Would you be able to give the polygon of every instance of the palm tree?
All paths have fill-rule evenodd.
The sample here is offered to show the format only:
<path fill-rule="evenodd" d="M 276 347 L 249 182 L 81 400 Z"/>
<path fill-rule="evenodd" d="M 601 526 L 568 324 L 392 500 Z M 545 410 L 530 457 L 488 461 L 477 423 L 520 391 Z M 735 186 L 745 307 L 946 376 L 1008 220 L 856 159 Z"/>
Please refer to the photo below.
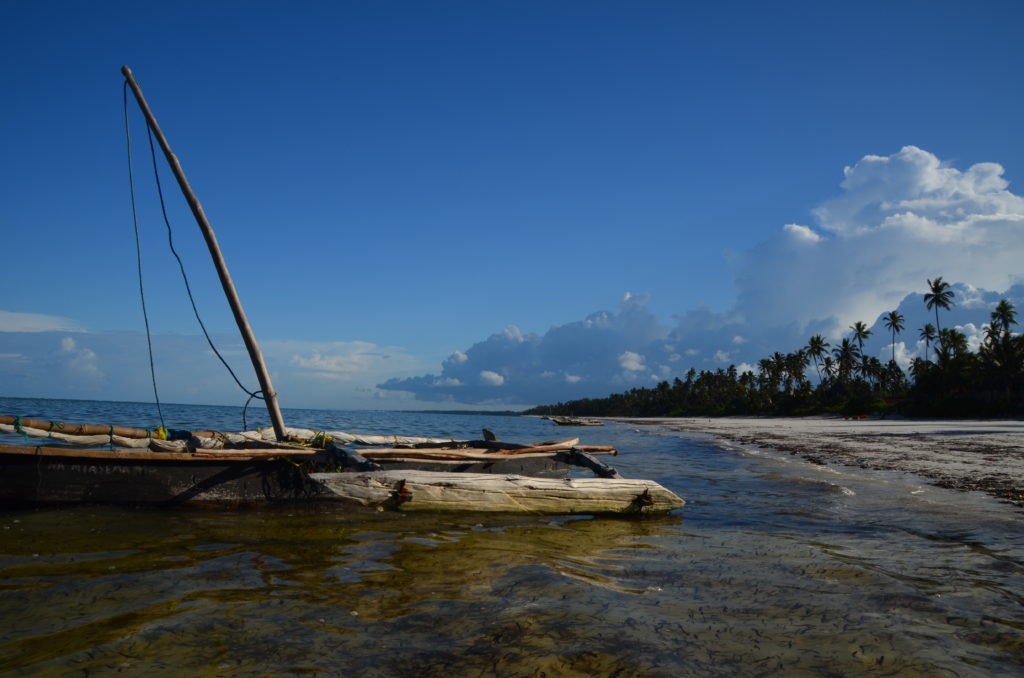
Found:
<path fill-rule="evenodd" d="M 896 309 L 885 314 L 883 321 L 885 325 L 892 333 L 892 361 L 895 362 L 895 345 L 896 335 L 904 330 L 904 317 Z"/>
<path fill-rule="evenodd" d="M 805 349 L 808 356 L 813 359 L 819 378 L 819 382 L 822 378 L 821 371 L 818 363 L 819 359 L 826 357 L 829 344 L 822 335 L 816 334 L 810 338 Z"/>
<path fill-rule="evenodd" d="M 858 369 L 863 378 L 870 383 L 872 380 L 879 381 L 883 375 L 884 369 L 879 359 L 875 357 L 870 357 L 862 355 L 861 360 L 861 364 Z"/>
<path fill-rule="evenodd" d="M 941 346 L 942 340 L 942 330 L 938 312 L 940 307 L 948 311 L 952 305 L 956 304 L 952 301 L 954 293 L 947 282 L 943 281 L 941 277 L 937 277 L 934 281 L 930 279 L 926 280 L 931 292 L 924 294 L 923 298 L 928 310 L 935 309 L 936 317 L 936 326 L 939 332 L 939 341 Z"/>
<path fill-rule="evenodd" d="M 788 353 L 785 358 L 786 362 L 786 371 L 788 375 L 787 382 L 787 391 L 791 391 L 791 382 L 795 380 L 797 384 L 797 389 L 802 389 L 807 382 L 805 373 L 808 365 L 808 357 L 806 352 L 802 349 L 792 353 Z"/>
<path fill-rule="evenodd" d="M 773 360 L 769 358 L 763 358 L 758 361 L 760 387 L 762 392 L 769 392 L 773 393 L 777 392 L 778 377 Z"/>
<path fill-rule="evenodd" d="M 910 372 L 915 381 L 919 381 L 921 377 L 925 374 L 928 368 L 928 362 L 916 356 L 911 362 L 910 367 Z"/>
<path fill-rule="evenodd" d="M 863 342 L 873 334 L 871 330 L 867 327 L 865 323 L 861 321 L 856 321 L 850 328 L 853 332 L 853 338 L 857 341 L 861 362 L 860 371 L 863 376 L 869 381 L 868 359 L 867 355 L 863 353 Z"/>
<path fill-rule="evenodd" d="M 920 331 L 919 338 L 926 342 L 925 360 L 929 360 L 930 347 L 930 343 L 936 340 L 937 334 L 935 327 L 928 322 Z"/>
<path fill-rule="evenodd" d="M 771 357 L 772 367 L 773 373 L 776 375 L 775 390 L 777 390 L 781 382 L 785 381 L 785 389 L 788 393 L 790 389 L 790 382 L 786 370 L 786 362 L 785 357 L 779 352 L 775 352 Z"/>
<path fill-rule="evenodd" d="M 831 379 L 834 374 L 835 364 L 831 356 L 826 354 L 822 361 L 822 365 L 824 372 L 824 376 Z"/>
<path fill-rule="evenodd" d="M 995 327 L 1003 332 L 1009 332 L 1010 326 L 1016 324 L 1016 317 L 1017 313 L 1012 303 L 1002 298 L 991 315 L 991 326 Z"/>
<path fill-rule="evenodd" d="M 837 376 L 840 382 L 845 384 L 854 370 L 861 355 L 859 350 L 849 338 L 843 338 L 841 344 L 832 351 L 835 361 Z"/>
<path fill-rule="evenodd" d="M 940 363 L 948 363 L 950 360 L 964 356 L 968 351 L 968 342 L 965 334 L 956 329 L 947 328 L 940 331 L 939 335 L 940 355 Z"/>
<path fill-rule="evenodd" d="M 863 342 L 873 334 L 871 330 L 867 327 L 865 323 L 861 321 L 857 321 L 853 325 L 849 326 L 853 333 L 853 339 L 857 341 L 859 350 L 863 353 Z"/>

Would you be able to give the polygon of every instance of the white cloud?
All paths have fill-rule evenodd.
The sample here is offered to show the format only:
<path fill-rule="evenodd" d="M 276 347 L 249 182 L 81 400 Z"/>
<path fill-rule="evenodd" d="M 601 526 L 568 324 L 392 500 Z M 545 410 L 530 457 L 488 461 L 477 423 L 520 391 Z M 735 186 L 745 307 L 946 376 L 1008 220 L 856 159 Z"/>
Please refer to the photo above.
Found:
<path fill-rule="evenodd" d="M 581 382 L 583 378 L 579 376 L 570 374 L 565 374 L 565 380 L 567 383 L 574 384 Z"/>
<path fill-rule="evenodd" d="M 75 379 L 80 379 L 89 386 L 94 386 L 103 380 L 104 376 L 98 365 L 97 354 L 88 347 L 79 347 L 76 341 L 71 337 L 64 337 L 61 342 L 60 353 L 66 356 L 65 367 L 68 376 Z"/>
<path fill-rule="evenodd" d="M 481 383 L 491 386 L 502 386 L 505 382 L 505 378 L 501 375 L 493 371 L 488 370 L 484 370 L 479 373 Z"/>
<path fill-rule="evenodd" d="M 785 322 L 795 323 L 802 331 L 813 324 L 834 338 L 855 320 L 869 320 L 896 305 L 907 292 L 923 289 L 926 279 L 939 276 L 952 281 L 966 281 L 987 289 L 1005 289 L 1019 273 L 1024 254 L 1024 199 L 1009 192 L 999 164 L 983 163 L 962 171 L 943 166 L 934 155 L 910 145 L 889 157 L 867 156 L 844 172 L 843 193 L 814 211 L 821 232 L 810 238 L 808 227 L 785 226 L 776 236 L 741 255 L 735 272 L 739 294 L 734 314 L 753 326 L 777 326 Z"/>
<path fill-rule="evenodd" d="M 737 254 L 731 260 L 737 296 L 733 307 L 723 311 L 701 308 L 685 311 L 668 330 L 646 308 L 647 296 L 625 293 L 617 311 L 599 311 L 582 320 L 553 326 L 544 335 L 524 334 L 513 325 L 444 362 L 440 376 L 477 384 L 482 371 L 516 377 L 501 390 L 512 402 L 537 403 L 604 395 L 630 385 L 683 374 L 690 368 L 715 369 L 735 362 L 748 369 L 765 355 L 796 350 L 818 332 L 834 343 L 854 321 L 864 321 L 876 331 L 864 349 L 887 360 L 894 340 L 878 320 L 881 313 L 898 308 L 906 317 L 906 331 L 897 340 L 897 359 L 906 364 L 910 344 L 919 355 L 925 348 L 916 338 L 922 324 L 935 321 L 921 303 L 927 280 L 939 276 L 954 284 L 957 307 L 941 316 L 942 327 L 972 324 L 968 340 L 976 343 L 981 325 L 1001 295 L 1024 308 L 1024 280 L 1020 263 L 1024 258 L 1024 199 L 1011 192 L 1000 165 L 981 162 L 962 171 L 943 164 L 935 155 L 910 145 L 889 156 L 868 155 L 844 170 L 839 193 L 812 212 L 812 225 L 784 224 L 767 240 Z M 483 386 L 466 387 L 459 392 L 435 387 L 435 375 L 391 380 L 381 388 L 408 391 L 423 399 L 458 398 L 468 403 L 494 398 Z M 556 374 L 580 376 L 580 381 L 543 377 Z"/>
<path fill-rule="evenodd" d="M 983 326 L 979 326 L 969 322 L 962 325 L 958 325 L 954 328 L 966 335 L 968 347 L 971 351 L 977 351 L 984 340 L 984 331 Z"/>
<path fill-rule="evenodd" d="M 50 331 L 77 332 L 82 331 L 77 323 L 67 318 L 31 313 L 22 313 L 0 310 L 0 332 L 46 332 Z"/>
<path fill-rule="evenodd" d="M 635 372 L 645 371 L 644 356 L 631 351 L 627 351 L 618 356 L 619 364 L 624 370 Z"/>
<path fill-rule="evenodd" d="M 895 360 L 900 367 L 905 370 L 909 369 L 911 363 L 914 358 L 919 356 L 907 349 L 906 343 L 901 341 L 895 344 Z M 888 360 L 892 358 L 892 350 L 893 344 L 890 343 L 882 352 L 880 359 Z M 920 342 L 920 351 L 923 355 L 924 342 Z"/>
<path fill-rule="evenodd" d="M 526 339 L 517 326 L 513 325 L 508 325 L 502 334 L 505 338 L 511 341 L 519 343 L 526 341 Z"/>
<path fill-rule="evenodd" d="M 385 364 L 391 361 L 393 352 L 401 353 L 401 349 L 384 349 L 372 343 L 359 341 L 318 343 L 306 342 L 267 342 L 266 346 L 278 354 L 285 350 L 291 353 L 288 364 L 319 378 L 342 380 L 349 380 L 357 376 L 385 371 L 392 366 Z"/>
<path fill-rule="evenodd" d="M 823 238 L 808 227 L 796 224 L 786 224 L 783 228 L 786 233 L 791 236 L 797 242 L 802 241 L 810 243 L 815 243 L 820 242 Z"/>

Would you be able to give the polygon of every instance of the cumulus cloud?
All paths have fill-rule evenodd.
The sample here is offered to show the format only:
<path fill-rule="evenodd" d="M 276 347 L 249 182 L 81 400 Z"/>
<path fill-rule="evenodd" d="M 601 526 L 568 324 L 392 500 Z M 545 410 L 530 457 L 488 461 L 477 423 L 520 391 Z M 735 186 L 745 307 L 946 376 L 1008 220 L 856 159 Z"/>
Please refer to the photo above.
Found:
<path fill-rule="evenodd" d="M 357 341 L 337 342 L 263 341 L 263 351 L 277 390 L 285 395 L 285 406 L 361 407 L 371 398 L 382 406 L 407 406 L 408 399 L 480 405 L 527 405 L 608 394 L 683 375 L 691 368 L 716 370 L 735 363 L 743 370 L 775 351 L 793 351 L 818 332 L 834 343 L 854 321 L 866 321 L 875 332 L 864 350 L 886 361 L 894 354 L 903 365 L 926 350 L 918 329 L 935 318 L 921 303 L 926 279 L 940 276 L 954 284 L 956 307 L 940 314 L 942 327 L 959 327 L 976 347 L 991 310 L 1003 295 L 1024 311 L 1024 199 L 1013 193 L 1000 165 L 983 162 L 961 170 L 947 165 L 929 152 L 909 145 L 890 156 L 868 155 L 844 170 L 836 195 L 811 212 L 806 223 L 781 224 L 767 240 L 735 254 L 730 260 L 737 296 L 730 309 L 692 308 L 663 323 L 647 309 L 648 297 L 626 292 L 617 307 L 531 334 L 512 324 L 470 347 L 458 346 L 435 370 L 401 348 Z M 64 397 L 150 398 L 151 388 L 144 336 L 126 333 L 88 334 L 60 317 L 0 311 L 0 386 L 10 393 Z M 245 402 L 200 337 L 154 336 L 162 398 L 190 402 Z M 222 351 L 251 389 L 256 387 L 240 340 L 217 339 Z M 878 320 L 883 311 L 899 308 L 908 328 L 894 339 Z"/>
<path fill-rule="evenodd" d="M 650 382 L 653 374 L 662 372 L 662 367 L 668 365 L 671 352 L 663 340 L 667 331 L 646 308 L 647 296 L 626 293 L 616 311 L 599 311 L 582 320 L 552 327 L 542 336 L 510 326 L 462 352 L 456 351 L 458 359 L 449 358 L 442 363 L 441 373 L 415 377 L 391 379 L 380 385 L 381 389 L 414 393 L 421 400 L 475 403 L 529 404 L 543 401 L 556 393 L 567 397 L 583 397 L 597 390 L 602 396 L 624 386 Z M 449 378 L 463 385 L 456 388 L 446 383 Z M 634 351 L 635 347 L 645 347 L 643 352 Z"/>
<path fill-rule="evenodd" d="M 1024 199 L 1008 191 L 1002 167 L 994 163 L 980 163 L 963 172 L 943 165 L 935 155 L 909 145 L 889 157 L 869 155 L 845 170 L 841 194 L 813 211 L 818 227 L 788 225 L 767 241 L 738 256 L 734 273 L 739 293 L 734 314 L 748 324 L 777 327 L 784 319 L 804 332 L 811 327 L 835 338 L 853 321 L 872 319 L 883 311 L 894 307 L 908 291 L 922 289 L 926 279 L 940 276 L 949 281 L 963 281 L 990 290 L 1006 289 L 1021 271 L 1019 262 L 1024 260 Z"/>
<path fill-rule="evenodd" d="M 634 372 L 640 372 L 645 370 L 646 368 L 644 364 L 644 356 L 641 355 L 632 351 L 627 351 L 618 356 L 619 364 L 624 370 Z"/>
<path fill-rule="evenodd" d="M 89 348 L 79 346 L 73 337 L 64 337 L 61 342 L 60 352 L 65 358 L 64 366 L 67 373 L 75 379 L 83 380 L 88 383 L 95 384 L 102 381 L 104 376 L 97 363 L 97 354 Z"/>
<path fill-rule="evenodd" d="M 480 373 L 480 382 L 489 386 L 501 386 L 506 382 L 503 376 L 495 372 L 488 370 L 482 370 Z"/>
<path fill-rule="evenodd" d="M 1002 166 L 988 161 L 960 170 L 943 163 L 933 153 L 909 145 L 888 156 L 869 155 L 844 170 L 839 193 L 811 212 L 811 224 L 785 223 L 771 238 L 733 256 L 730 262 L 738 295 L 732 309 L 699 308 L 677 315 L 674 326 L 666 328 L 646 308 L 647 297 L 627 293 L 616 311 L 599 311 L 580 321 L 554 326 L 543 335 L 523 334 L 513 325 L 443 362 L 441 374 L 390 380 L 379 387 L 411 393 L 420 399 L 474 402 L 539 403 L 604 395 L 634 385 L 685 373 L 690 368 L 717 369 L 734 362 L 747 368 L 774 351 L 793 351 L 818 332 L 834 342 L 856 321 L 866 321 L 876 332 L 864 349 L 886 360 L 891 356 L 893 340 L 878 318 L 886 310 L 899 308 L 907 318 L 907 331 L 897 339 L 897 359 L 904 364 L 924 350 L 916 335 L 923 323 L 932 322 L 921 301 L 926 279 L 941 276 L 954 285 L 958 304 L 943 322 L 963 327 L 975 344 L 988 313 L 1002 295 L 1024 308 L 1021 262 L 1024 258 L 1024 199 L 1010 191 Z M 507 377 L 500 386 L 468 386 L 457 393 L 443 379 L 479 384 L 484 370 Z"/>

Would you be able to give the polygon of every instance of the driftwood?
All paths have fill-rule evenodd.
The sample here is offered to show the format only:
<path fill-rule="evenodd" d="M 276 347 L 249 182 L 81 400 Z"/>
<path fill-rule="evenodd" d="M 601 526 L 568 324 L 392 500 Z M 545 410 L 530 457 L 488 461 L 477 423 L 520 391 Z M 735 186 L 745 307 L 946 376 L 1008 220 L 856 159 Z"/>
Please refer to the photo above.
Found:
<path fill-rule="evenodd" d="M 310 477 L 326 486 L 338 500 L 369 507 L 407 511 L 473 511 L 558 514 L 623 514 L 662 513 L 685 505 L 683 500 L 654 481 L 630 479 L 553 479 L 491 474 L 429 472 L 408 470 L 359 473 L 312 473 Z"/>

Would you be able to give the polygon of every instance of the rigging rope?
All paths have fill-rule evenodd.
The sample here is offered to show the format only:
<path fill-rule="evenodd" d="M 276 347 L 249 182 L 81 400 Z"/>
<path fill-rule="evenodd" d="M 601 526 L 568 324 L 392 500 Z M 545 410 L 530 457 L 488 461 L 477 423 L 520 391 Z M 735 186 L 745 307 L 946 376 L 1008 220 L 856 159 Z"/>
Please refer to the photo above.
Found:
<path fill-rule="evenodd" d="M 158 166 L 153 139 L 152 128 L 148 120 L 146 126 L 156 186 L 163 219 L 167 230 L 169 247 L 178 264 L 190 303 L 197 321 L 210 348 L 226 369 L 240 389 L 249 396 L 242 412 L 243 430 L 247 429 L 246 420 L 247 409 L 252 399 L 264 399 L 262 388 L 252 392 L 244 386 L 214 344 L 201 318 L 191 291 L 190 283 L 181 258 L 174 247 L 172 229 L 166 209 L 165 201 L 159 176 Z M 135 220 L 135 204 L 134 191 L 131 175 L 132 170 L 130 144 L 128 132 L 127 95 L 128 81 L 124 81 L 124 97 L 126 136 L 129 140 L 129 175 L 132 193 L 133 220 Z M 150 361 L 154 387 L 154 394 L 156 394 L 156 384 L 148 319 L 145 312 L 145 303 L 143 297 L 143 309 L 146 320 L 147 340 L 150 344 Z M 141 257 L 139 253 L 139 267 L 140 295 L 142 290 Z M 138 228 L 136 219 L 136 240 L 138 252 Z M 163 426 L 163 418 L 161 413 L 161 423 Z M 158 411 L 159 401 L 157 397 Z"/>
<path fill-rule="evenodd" d="M 123 100 L 128 163 L 128 175 L 129 181 L 133 222 L 135 236 L 139 290 L 146 333 L 150 370 L 156 407 L 161 424 L 161 428 L 166 428 L 158 393 L 153 354 L 150 328 L 144 293 L 140 238 L 139 231 L 134 188 L 132 154 L 128 112 L 128 83 L 126 79 L 123 88 Z"/>

